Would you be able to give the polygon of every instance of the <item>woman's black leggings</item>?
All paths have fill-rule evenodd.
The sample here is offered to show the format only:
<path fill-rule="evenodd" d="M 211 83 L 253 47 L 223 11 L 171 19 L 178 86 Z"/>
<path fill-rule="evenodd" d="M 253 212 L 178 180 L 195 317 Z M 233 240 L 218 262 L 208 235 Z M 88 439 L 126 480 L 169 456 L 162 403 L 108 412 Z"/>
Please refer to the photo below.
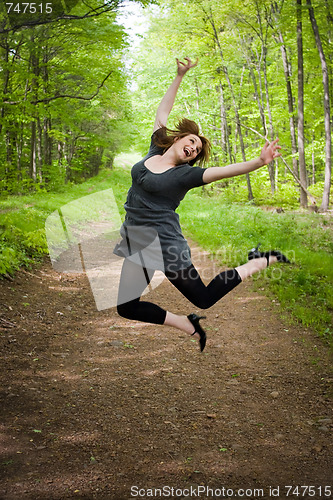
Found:
<path fill-rule="evenodd" d="M 161 324 L 165 323 L 166 311 L 153 303 L 140 300 L 142 294 L 154 275 L 154 271 L 142 267 L 126 259 L 124 260 L 120 281 L 117 311 L 123 317 L 134 320 L 157 324 Z M 239 284 L 241 279 L 236 269 L 231 269 L 220 273 L 206 286 L 202 281 L 197 271 L 192 264 L 188 268 L 177 271 L 167 272 L 165 274 L 168 280 L 191 302 L 197 307 L 203 309 L 209 308 Z"/>

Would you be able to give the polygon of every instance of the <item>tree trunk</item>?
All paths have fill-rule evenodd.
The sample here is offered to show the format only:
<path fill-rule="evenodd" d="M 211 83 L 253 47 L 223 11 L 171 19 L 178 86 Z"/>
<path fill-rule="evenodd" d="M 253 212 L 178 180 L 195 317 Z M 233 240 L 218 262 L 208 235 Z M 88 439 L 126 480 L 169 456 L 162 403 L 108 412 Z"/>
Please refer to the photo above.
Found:
<path fill-rule="evenodd" d="M 278 19 L 277 15 L 279 12 L 277 2 L 273 2 L 272 9 L 274 16 L 277 35 L 275 38 L 280 45 L 282 59 L 286 84 L 287 96 L 288 102 L 289 120 L 291 143 L 291 147 L 293 158 L 292 157 L 293 167 L 293 171 L 296 176 L 298 173 L 297 148 L 296 132 L 295 117 L 294 102 L 291 83 L 292 79 L 292 73 L 291 64 L 288 58 L 287 50 L 282 33 L 279 27 Z"/>
<path fill-rule="evenodd" d="M 242 38 L 241 41 L 252 81 L 254 89 L 254 92 L 258 107 L 265 138 L 268 134 L 265 114 L 263 106 L 261 71 L 261 57 L 257 57 L 257 64 L 253 61 L 255 57 L 252 50 L 252 55 L 253 59 L 250 58 L 247 52 L 247 45 Z M 269 100 L 268 84 L 267 80 L 266 63 L 266 48 L 264 42 L 264 38 L 262 32 L 260 37 L 262 44 L 262 53 L 264 56 L 264 70 L 263 68 L 267 109 L 268 113 L 271 133 L 271 140 L 273 140 L 274 132 Z M 268 169 L 272 193 L 274 194 L 276 187 L 274 167 L 274 162 L 272 162 L 268 165 Z M 257 70 L 259 81 L 260 95 L 259 95 L 256 77 L 252 67 L 252 63 L 255 64 Z M 260 21 L 259 7 L 257 3 L 257 17 Z"/>
<path fill-rule="evenodd" d="M 297 14 L 297 40 L 298 62 L 298 140 L 299 162 L 299 177 L 303 185 L 307 187 L 307 180 L 305 158 L 304 135 L 304 83 L 303 60 L 303 50 L 302 27 L 302 0 L 296 0 L 297 4 L 296 6 Z M 300 189 L 300 203 L 301 207 L 307 207 L 307 195 L 303 188 Z"/>
<path fill-rule="evenodd" d="M 224 99 L 224 95 L 222 83 L 221 82 L 219 86 L 220 94 L 220 106 L 221 128 L 221 144 L 224 155 L 225 162 L 229 159 L 230 163 L 233 163 L 232 153 L 231 150 L 229 138 L 227 118 L 226 113 Z"/>
<path fill-rule="evenodd" d="M 252 66 L 252 62 L 250 58 L 247 54 L 245 43 L 243 43 L 244 50 L 248 65 L 250 74 L 253 84 L 255 96 L 257 103 L 261 119 L 264 135 L 266 137 L 268 132 L 267 128 L 265 115 L 261 100 L 262 94 L 261 84 L 260 69 L 260 62 L 258 61 L 257 71 L 259 76 L 260 88 L 261 91 L 259 96 L 257 82 Z M 268 169 L 270 178 L 272 193 L 276 192 L 276 182 L 278 175 L 278 163 L 279 162 L 275 161 L 275 175 L 274 172 L 274 163 L 268 166 Z M 270 119 L 271 129 L 273 128 L 271 114 L 270 115 Z M 269 109 L 269 114 L 270 112 L 270 107 Z"/>
<path fill-rule="evenodd" d="M 266 120 L 263 107 L 262 102 L 259 95 L 256 77 L 252 67 L 253 61 L 249 56 L 249 55 L 246 49 L 246 43 L 243 38 L 242 40 L 241 38 L 241 42 L 244 49 L 244 53 L 246 58 L 249 71 L 251 79 L 253 84 L 255 97 L 259 111 L 262 125 L 264 134 L 265 137 L 267 133 L 267 131 Z"/>
<path fill-rule="evenodd" d="M 5 97 L 8 91 L 9 79 L 9 72 L 8 68 L 9 56 L 9 46 L 7 42 L 7 40 L 3 40 L 3 44 L 1 48 L 5 49 L 4 50 L 4 54 L 1 58 L 4 64 L 5 68 L 3 72 L 3 100 L 5 100 Z M 1 118 L 0 123 L 0 134 L 1 134 L 4 121 L 5 111 L 5 104 L 3 104 L 1 108 L 1 112 L 0 114 Z"/>
<path fill-rule="evenodd" d="M 274 140 L 274 130 L 270 104 L 270 100 L 267 75 L 267 39 L 268 33 L 267 29 L 271 22 L 270 14 L 265 10 L 266 18 L 266 28 L 263 27 L 261 12 L 262 2 L 255 0 L 256 14 L 258 29 L 255 29 L 255 33 L 259 36 L 261 43 L 261 57 L 257 57 L 258 63 L 257 68 L 260 85 L 261 95 L 262 97 L 261 74 L 261 61 L 263 61 L 262 71 L 263 70 L 265 94 L 266 100 L 266 106 L 269 120 L 270 132 L 270 137 L 271 141 Z M 267 165 L 268 169 L 272 194 L 274 194 L 276 188 L 274 162 Z M 265 137 L 267 133 L 267 127 L 265 122 Z M 260 103 L 264 102 L 263 97 Z"/>
<path fill-rule="evenodd" d="M 297 155 L 297 145 L 296 134 L 295 117 L 294 104 L 292 92 L 291 81 L 292 75 L 291 71 L 291 67 L 288 59 L 286 47 L 284 43 L 283 36 L 279 30 L 279 38 L 281 45 L 281 51 L 285 76 L 288 102 L 289 120 L 291 143 L 291 147 L 293 158 L 292 157 L 293 169 L 294 173 L 298 175 L 298 163 L 296 155 Z"/>
<path fill-rule="evenodd" d="M 219 40 L 218 35 L 212 14 L 211 13 L 208 15 L 214 34 L 214 38 L 219 51 L 223 66 L 223 71 L 227 81 L 232 98 L 233 102 L 234 109 L 236 122 L 237 126 L 237 132 L 239 136 L 240 144 L 241 148 L 242 158 L 245 163 L 246 157 L 240 119 L 237 105 L 234 92 L 233 87 L 230 80 L 227 67 L 225 63 L 224 57 L 221 45 Z M 248 198 L 251 202 L 254 198 L 252 190 L 250 178 L 249 174 L 246 174 L 247 185 L 248 189 Z"/>
<path fill-rule="evenodd" d="M 32 178 L 34 182 L 36 182 L 37 176 L 37 168 L 36 139 L 36 122 L 32 120 L 31 125 L 31 129 L 30 150 L 30 178 Z"/>
<path fill-rule="evenodd" d="M 57 147 L 57 156 L 58 164 L 61 165 L 62 165 L 63 153 L 63 148 L 64 146 L 63 142 L 59 141 L 58 140 Z"/>
<path fill-rule="evenodd" d="M 16 147 L 17 167 L 17 180 L 20 181 L 22 177 L 21 173 L 22 167 L 22 162 L 23 142 L 23 124 L 21 124 L 20 127 L 20 132 L 16 142 Z"/>
<path fill-rule="evenodd" d="M 52 140 L 48 133 L 51 129 L 51 118 L 49 117 L 45 117 L 43 121 L 43 131 L 44 153 L 44 161 L 45 165 L 51 165 L 52 163 Z"/>
<path fill-rule="evenodd" d="M 270 105 L 268 85 L 267 72 L 267 48 L 264 44 L 262 48 L 263 50 L 263 57 L 264 63 L 263 67 L 264 79 L 266 99 L 266 103 L 269 120 L 271 141 L 273 141 L 275 133 L 274 134 L 274 129 L 271 111 Z M 268 168 L 271 186 L 271 191 L 274 195 L 275 189 L 274 161 L 268 164 Z"/>
<path fill-rule="evenodd" d="M 37 148 L 38 168 L 38 173 L 39 181 L 41 184 L 43 176 L 42 167 L 42 129 L 40 121 L 40 117 L 38 115 L 37 122 L 37 132 L 38 130 L 37 139 Z"/>
<path fill-rule="evenodd" d="M 12 168 L 13 156 L 12 137 L 12 135 L 10 129 L 7 129 L 6 134 L 6 160 L 9 165 L 10 163 L 10 168 Z"/>
<path fill-rule="evenodd" d="M 199 127 L 201 130 L 201 123 L 199 119 L 198 118 L 199 114 L 200 102 L 199 96 L 200 96 L 199 92 L 199 88 L 197 79 L 195 79 L 195 84 L 196 96 L 197 98 L 195 103 L 197 114 L 197 118 L 196 120 Z"/>
<path fill-rule="evenodd" d="M 309 14 L 315 39 L 321 62 L 324 94 L 324 111 L 325 133 L 325 144 L 326 142 L 325 151 L 325 178 L 323 195 L 321 207 L 321 210 L 327 211 L 329 206 L 330 188 L 331 182 L 331 154 L 332 146 L 330 112 L 330 101 L 329 78 L 328 69 L 325 56 L 323 49 L 319 32 L 313 8 L 310 0 L 306 0 L 309 10 Z"/>
<path fill-rule="evenodd" d="M 44 146 L 43 151 L 43 163 L 46 165 L 51 165 L 52 161 L 52 140 L 48 132 L 51 130 L 51 120 L 50 115 L 44 117 L 43 124 L 43 142 Z M 45 97 L 47 97 L 49 89 L 49 75 L 48 71 L 49 51 L 48 44 L 44 45 L 43 62 L 43 66 L 42 70 L 44 93 Z M 47 104 L 45 112 L 48 114 L 48 110 L 49 104 Z"/>
<path fill-rule="evenodd" d="M 37 118 L 38 114 L 36 108 L 34 114 L 35 115 L 31 123 L 31 137 L 30 144 L 31 148 L 30 155 L 30 176 L 36 183 L 37 177 L 37 150 L 38 146 L 37 144 L 38 140 L 37 133 Z M 31 42 L 32 50 L 30 59 L 31 69 L 34 76 L 31 83 L 31 91 L 37 101 L 38 97 L 38 87 L 39 65 L 39 61 L 38 54 L 36 54 L 36 48 L 34 35 L 32 33 L 31 38 Z"/>

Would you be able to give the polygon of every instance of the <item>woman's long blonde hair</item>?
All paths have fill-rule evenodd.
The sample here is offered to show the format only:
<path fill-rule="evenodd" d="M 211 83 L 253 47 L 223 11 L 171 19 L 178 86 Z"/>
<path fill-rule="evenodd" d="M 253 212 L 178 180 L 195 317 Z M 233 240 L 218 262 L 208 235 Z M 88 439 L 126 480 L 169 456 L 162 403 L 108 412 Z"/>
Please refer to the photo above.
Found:
<path fill-rule="evenodd" d="M 188 135 L 193 134 L 199 137 L 202 143 L 202 149 L 195 159 L 189 162 L 191 166 L 198 162 L 199 165 L 203 165 L 207 163 L 209 159 L 210 155 L 211 145 L 210 141 L 199 133 L 199 127 L 196 122 L 193 121 L 186 118 L 182 118 L 176 126 L 175 130 L 170 129 L 164 126 L 155 131 L 154 138 L 154 143 L 158 146 L 164 148 L 164 152 L 171 147 L 174 142 L 176 138 L 182 138 Z"/>

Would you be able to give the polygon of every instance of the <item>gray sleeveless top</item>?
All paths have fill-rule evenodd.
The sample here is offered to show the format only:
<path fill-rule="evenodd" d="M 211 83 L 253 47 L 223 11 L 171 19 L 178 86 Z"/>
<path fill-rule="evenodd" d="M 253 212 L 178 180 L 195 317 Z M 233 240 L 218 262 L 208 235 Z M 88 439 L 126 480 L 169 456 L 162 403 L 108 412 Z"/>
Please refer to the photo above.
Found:
<path fill-rule="evenodd" d="M 188 244 L 181 231 L 179 220 L 179 216 L 175 211 L 186 194 L 190 189 L 204 185 L 203 178 L 204 168 L 197 167 L 184 164 L 173 167 L 162 173 L 153 173 L 145 165 L 145 161 L 152 156 L 163 154 L 163 149 L 154 144 L 154 135 L 153 133 L 149 152 L 145 157 L 133 166 L 131 171 L 132 179 L 132 185 L 128 192 L 127 199 L 125 204 L 126 216 L 120 231 L 122 239 L 115 247 L 114 253 L 119 256 L 126 257 L 148 268 L 171 272 L 191 266 L 191 253 Z"/>

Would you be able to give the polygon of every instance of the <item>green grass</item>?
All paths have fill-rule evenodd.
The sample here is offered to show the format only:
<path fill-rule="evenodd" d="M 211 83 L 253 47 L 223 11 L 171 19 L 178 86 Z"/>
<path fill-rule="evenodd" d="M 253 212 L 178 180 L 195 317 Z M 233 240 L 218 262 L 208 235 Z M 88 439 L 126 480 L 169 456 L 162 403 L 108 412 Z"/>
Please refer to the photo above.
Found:
<path fill-rule="evenodd" d="M 120 214 L 124 215 L 123 206 L 130 181 L 130 173 L 128 169 L 103 170 L 98 176 L 82 184 L 67 186 L 66 190 L 59 192 L 40 192 L 29 195 L 19 196 L 9 196 L 0 200 L 0 275 L 13 274 L 19 267 L 24 266 L 28 267 L 48 253 L 48 249 L 45 234 L 45 221 L 51 213 L 69 202 L 99 191 L 105 190 L 112 187 Z"/>
<path fill-rule="evenodd" d="M 252 278 L 253 286 L 260 292 L 262 288 L 272 297 L 278 300 L 287 317 L 310 327 L 328 342 L 332 344 L 333 280 L 333 221 L 330 215 L 291 211 L 279 214 L 268 212 L 247 203 L 230 203 L 222 189 L 197 188 L 187 195 L 178 210 L 184 232 L 218 259 L 223 266 L 233 267 L 247 261 L 247 251 L 261 241 L 263 250 L 278 249 L 287 254 L 293 265 L 277 265 Z M 123 205 L 126 199 L 126 194 L 131 181 L 129 168 L 123 168 L 135 158 L 126 156 L 121 158 L 114 170 L 103 171 L 96 177 L 80 185 L 66 187 L 62 192 L 52 193 L 41 192 L 25 196 L 11 196 L 0 200 L 0 274 L 12 274 L 21 266 L 30 266 L 48 252 L 44 229 L 45 221 L 52 212 L 69 202 L 87 195 L 112 187 L 120 214 L 124 216 Z"/>

